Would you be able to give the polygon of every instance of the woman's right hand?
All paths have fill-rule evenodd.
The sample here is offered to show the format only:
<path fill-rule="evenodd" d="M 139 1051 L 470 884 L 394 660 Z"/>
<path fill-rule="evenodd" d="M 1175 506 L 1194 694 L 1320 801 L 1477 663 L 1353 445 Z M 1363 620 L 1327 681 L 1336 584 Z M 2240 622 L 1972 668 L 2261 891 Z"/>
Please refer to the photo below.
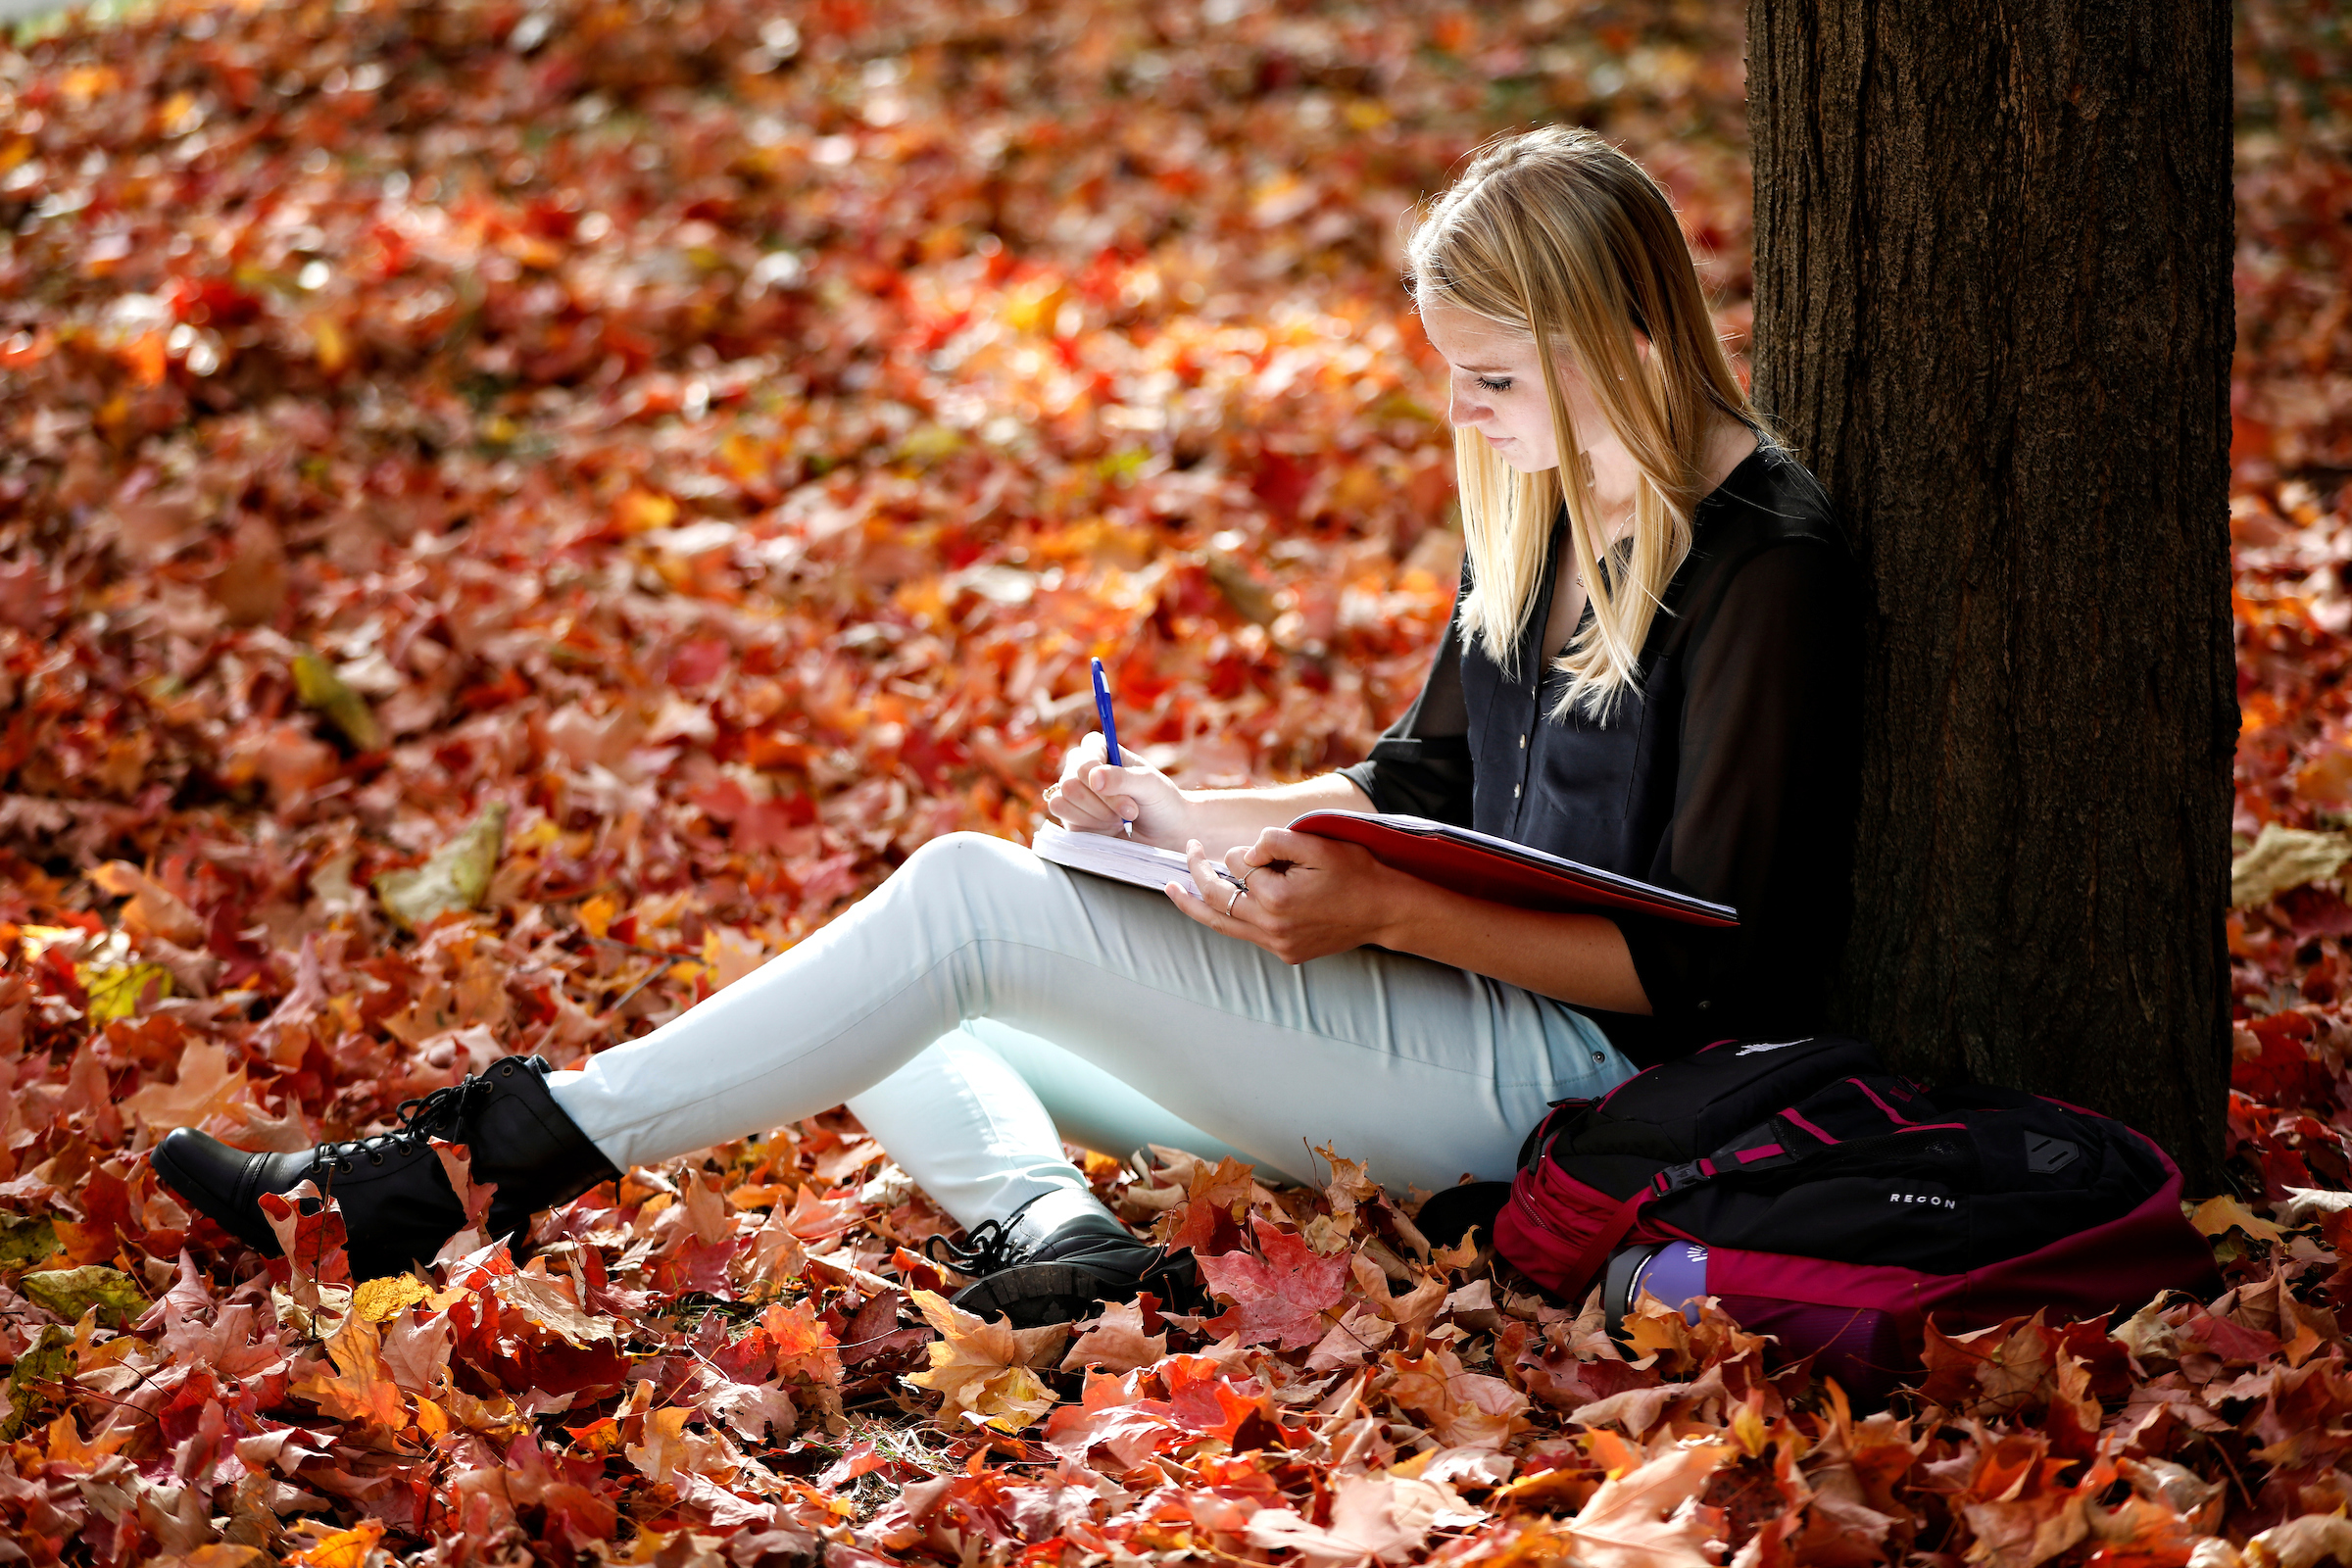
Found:
<path fill-rule="evenodd" d="M 1046 791 L 1044 805 L 1068 831 L 1118 834 L 1124 831 L 1137 840 L 1166 848 L 1181 848 L 1191 834 L 1188 800 L 1166 775 L 1130 751 L 1123 752 L 1122 765 L 1107 764 L 1102 734 L 1091 731 L 1065 755 L 1059 779 Z"/>

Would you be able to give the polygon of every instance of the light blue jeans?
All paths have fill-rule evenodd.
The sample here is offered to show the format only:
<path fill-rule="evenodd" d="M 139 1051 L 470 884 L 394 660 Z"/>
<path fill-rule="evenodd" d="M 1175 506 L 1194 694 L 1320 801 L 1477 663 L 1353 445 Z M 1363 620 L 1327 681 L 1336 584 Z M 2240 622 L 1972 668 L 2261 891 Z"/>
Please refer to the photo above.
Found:
<path fill-rule="evenodd" d="M 1086 1181 L 1062 1154 L 1063 1140 L 1122 1156 L 1150 1142 L 1215 1157 L 1234 1152 L 1271 1174 L 1312 1177 L 1316 1145 L 1367 1162 L 1376 1181 L 1433 1189 L 1510 1174 L 1520 1140 L 1553 1099 L 1601 1093 L 1634 1070 L 1592 1022 L 1563 1004 L 1472 973 L 1373 948 L 1292 965 L 1188 919 L 1163 894 L 1054 866 L 1016 844 L 957 833 L 925 845 L 875 892 L 814 935 L 662 1028 L 551 1078 L 553 1097 L 618 1168 L 650 1163 L 792 1121 L 844 1102 L 932 1198 L 967 1228 L 1057 1192 L 1048 1211 L 1091 1206 Z"/>

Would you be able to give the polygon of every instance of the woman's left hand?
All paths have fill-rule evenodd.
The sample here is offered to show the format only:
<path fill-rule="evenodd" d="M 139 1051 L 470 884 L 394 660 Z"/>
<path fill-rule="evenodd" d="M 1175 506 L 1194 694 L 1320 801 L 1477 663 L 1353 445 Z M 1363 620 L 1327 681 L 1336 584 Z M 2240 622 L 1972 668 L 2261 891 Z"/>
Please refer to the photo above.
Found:
<path fill-rule="evenodd" d="M 1396 909 L 1400 874 L 1388 869 L 1357 844 L 1269 827 L 1250 845 L 1228 852 L 1222 863 L 1235 877 L 1247 879 L 1246 892 L 1221 878 L 1199 841 L 1188 843 L 1188 860 L 1196 884 L 1207 898 L 1193 897 L 1171 883 L 1167 894 L 1196 922 L 1253 943 L 1288 963 L 1297 964 L 1369 944 L 1380 944 Z"/>

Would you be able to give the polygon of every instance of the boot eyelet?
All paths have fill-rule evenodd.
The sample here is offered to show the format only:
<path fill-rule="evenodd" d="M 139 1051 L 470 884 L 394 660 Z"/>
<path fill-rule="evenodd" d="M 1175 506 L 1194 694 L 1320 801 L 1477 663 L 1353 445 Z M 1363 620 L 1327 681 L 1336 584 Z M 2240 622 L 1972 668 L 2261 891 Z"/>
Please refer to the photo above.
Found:
<path fill-rule="evenodd" d="M 371 1163 L 379 1166 L 384 1163 L 384 1155 L 379 1152 L 371 1153 L 370 1158 Z"/>
<path fill-rule="evenodd" d="M 501 1076 L 511 1076 L 514 1070 L 511 1064 L 502 1064 L 499 1070 Z"/>

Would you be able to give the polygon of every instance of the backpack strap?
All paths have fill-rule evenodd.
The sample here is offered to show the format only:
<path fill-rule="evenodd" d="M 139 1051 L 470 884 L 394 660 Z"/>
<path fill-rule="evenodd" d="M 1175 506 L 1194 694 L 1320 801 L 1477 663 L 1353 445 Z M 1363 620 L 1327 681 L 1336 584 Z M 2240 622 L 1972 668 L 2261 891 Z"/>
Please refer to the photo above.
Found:
<path fill-rule="evenodd" d="M 1780 1145 L 1766 1145 L 1750 1151 L 1741 1151 L 1721 1162 L 1711 1156 L 1665 1167 L 1641 1189 L 1620 1202 L 1577 1258 L 1566 1276 L 1585 1284 L 1598 1276 L 1610 1256 L 1638 1222 L 1642 1209 L 1653 1201 L 1717 1178 L 1726 1171 L 1788 1163 L 1793 1158 Z"/>

